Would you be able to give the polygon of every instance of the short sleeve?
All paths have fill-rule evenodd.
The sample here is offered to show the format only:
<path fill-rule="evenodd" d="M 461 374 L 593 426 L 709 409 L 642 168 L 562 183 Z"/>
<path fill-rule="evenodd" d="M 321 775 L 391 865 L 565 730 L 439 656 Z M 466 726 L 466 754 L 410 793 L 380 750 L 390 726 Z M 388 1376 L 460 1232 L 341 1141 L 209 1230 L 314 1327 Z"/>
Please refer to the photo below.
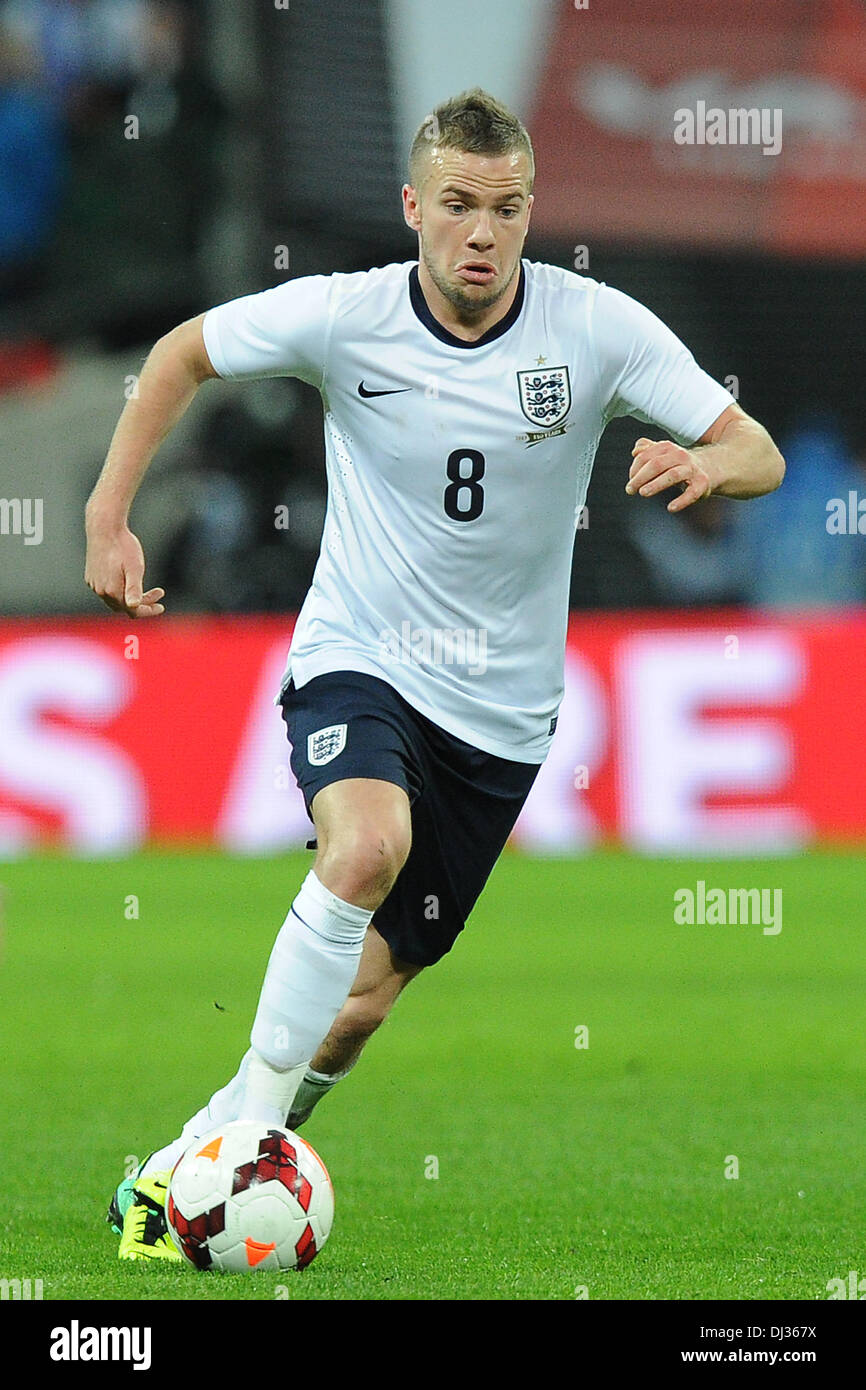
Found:
<path fill-rule="evenodd" d="M 730 393 L 697 365 L 691 352 L 671 330 L 645 306 L 616 289 L 601 284 L 592 311 L 592 332 L 597 357 L 603 408 L 607 420 L 628 414 L 643 422 L 659 426 L 680 444 L 691 447 L 733 402 Z"/>
<path fill-rule="evenodd" d="M 286 376 L 295 377 L 321 388 L 324 373 L 333 280 L 332 276 L 309 276 L 288 281 L 274 288 L 232 300 L 211 309 L 205 314 L 202 329 L 205 346 L 213 368 L 220 377 L 231 380 Z"/>

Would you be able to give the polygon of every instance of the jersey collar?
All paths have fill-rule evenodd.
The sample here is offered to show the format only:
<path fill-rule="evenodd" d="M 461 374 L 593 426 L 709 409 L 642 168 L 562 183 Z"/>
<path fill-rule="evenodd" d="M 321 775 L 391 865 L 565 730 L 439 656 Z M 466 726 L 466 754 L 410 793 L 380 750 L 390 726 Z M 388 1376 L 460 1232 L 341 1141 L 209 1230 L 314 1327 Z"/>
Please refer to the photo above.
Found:
<path fill-rule="evenodd" d="M 521 312 L 525 295 L 525 268 L 521 259 L 519 270 L 519 282 L 513 302 L 507 314 L 477 340 L 472 342 L 463 340 L 450 332 L 434 317 L 427 303 L 420 285 L 418 265 L 414 264 L 409 275 L 409 289 L 411 305 L 418 319 L 432 334 L 448 345 L 464 349 L 472 349 L 481 347 L 503 335 L 514 324 Z"/>

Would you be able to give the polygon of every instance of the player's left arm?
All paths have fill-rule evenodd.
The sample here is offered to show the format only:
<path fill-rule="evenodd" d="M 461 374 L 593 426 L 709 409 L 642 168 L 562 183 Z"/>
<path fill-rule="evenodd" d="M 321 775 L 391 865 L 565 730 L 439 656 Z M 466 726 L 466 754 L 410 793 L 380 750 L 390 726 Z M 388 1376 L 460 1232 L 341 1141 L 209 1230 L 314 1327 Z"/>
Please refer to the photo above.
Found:
<path fill-rule="evenodd" d="M 636 440 L 626 491 L 629 495 L 652 496 L 671 487 L 680 487 L 680 493 L 667 504 L 668 511 L 677 512 L 712 494 L 741 500 L 761 496 L 778 488 L 785 475 L 785 462 L 767 430 L 733 402 L 689 449 L 669 440 L 653 441 L 643 437 Z"/>

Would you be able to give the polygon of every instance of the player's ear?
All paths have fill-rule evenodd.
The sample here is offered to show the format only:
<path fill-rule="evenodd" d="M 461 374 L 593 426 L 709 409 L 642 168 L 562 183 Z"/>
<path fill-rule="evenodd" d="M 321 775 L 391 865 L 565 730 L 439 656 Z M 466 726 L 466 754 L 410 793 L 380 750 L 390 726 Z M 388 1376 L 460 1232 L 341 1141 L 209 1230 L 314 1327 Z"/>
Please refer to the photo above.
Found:
<path fill-rule="evenodd" d="M 410 184 L 405 184 L 402 189 L 402 198 L 404 219 L 409 227 L 415 231 L 420 230 L 420 205 L 416 191 Z"/>
<path fill-rule="evenodd" d="M 527 199 L 526 226 L 524 236 L 528 233 L 529 223 L 530 223 L 531 213 L 534 202 L 534 195 L 530 194 Z"/>

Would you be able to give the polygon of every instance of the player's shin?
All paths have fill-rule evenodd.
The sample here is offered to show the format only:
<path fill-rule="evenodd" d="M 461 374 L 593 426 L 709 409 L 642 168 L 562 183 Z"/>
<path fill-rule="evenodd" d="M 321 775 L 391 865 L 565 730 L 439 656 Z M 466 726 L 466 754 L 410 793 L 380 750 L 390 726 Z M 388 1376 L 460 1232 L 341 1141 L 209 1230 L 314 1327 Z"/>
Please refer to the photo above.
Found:
<path fill-rule="evenodd" d="M 270 958 L 251 1035 L 252 1053 L 248 1060 L 237 1117 L 284 1125 L 307 1067 L 343 1005 L 355 979 L 367 929 L 374 911 L 351 904 L 331 893 L 310 870 L 275 942 Z"/>

